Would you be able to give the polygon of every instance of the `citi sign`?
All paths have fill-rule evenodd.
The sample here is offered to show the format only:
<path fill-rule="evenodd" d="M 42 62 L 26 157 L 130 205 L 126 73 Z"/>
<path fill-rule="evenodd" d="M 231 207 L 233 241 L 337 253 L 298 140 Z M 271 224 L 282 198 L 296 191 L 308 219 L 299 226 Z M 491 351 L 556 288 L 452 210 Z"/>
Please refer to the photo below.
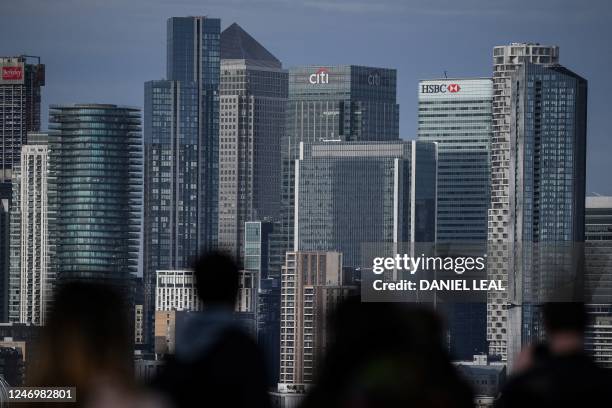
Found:
<path fill-rule="evenodd" d="M 309 78 L 309 83 L 312 84 L 328 84 L 329 82 L 329 74 L 328 70 L 324 68 L 320 68 L 317 72 L 310 75 Z"/>
<path fill-rule="evenodd" d="M 20 66 L 3 66 L 2 69 L 2 80 L 22 80 L 23 78 L 23 68 Z"/>
<path fill-rule="evenodd" d="M 461 88 L 459 84 L 454 83 L 452 84 L 433 84 L 421 85 L 421 93 L 435 94 L 442 93 L 455 93 L 460 92 Z"/>

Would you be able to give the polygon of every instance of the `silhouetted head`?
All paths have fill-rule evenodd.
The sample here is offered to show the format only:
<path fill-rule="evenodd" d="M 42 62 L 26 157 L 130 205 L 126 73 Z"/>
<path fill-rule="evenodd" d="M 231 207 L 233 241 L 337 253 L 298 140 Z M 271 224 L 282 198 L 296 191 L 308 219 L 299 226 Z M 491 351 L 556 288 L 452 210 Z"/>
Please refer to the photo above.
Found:
<path fill-rule="evenodd" d="M 229 306 L 233 308 L 236 301 L 239 284 L 239 273 L 237 265 L 231 256 L 221 252 L 214 251 L 205 254 L 198 258 L 193 265 L 193 269 L 195 274 L 197 291 L 200 298 L 204 304 L 209 305 L 213 304 Z"/>
<path fill-rule="evenodd" d="M 84 401 L 97 382 L 104 379 L 111 379 L 123 385 L 130 384 L 133 378 L 132 359 L 133 332 L 130 328 L 129 310 L 124 299 L 118 291 L 106 285 L 80 282 L 73 282 L 60 285 L 55 292 L 49 315 L 42 333 L 39 351 L 40 357 L 32 368 L 32 375 L 28 374 L 28 383 L 37 386 L 75 386 L 79 388 L 80 399 Z"/>
<path fill-rule="evenodd" d="M 320 363 L 314 388 L 304 403 L 305 408 L 315 407 L 319 408 L 351 406 L 384 408 L 405 406 L 425 408 L 441 407 L 460 408 L 473 406 L 471 391 L 452 364 L 444 346 L 443 327 L 439 317 L 432 311 L 420 306 L 404 304 L 362 302 L 357 298 L 351 298 L 340 304 L 329 321 L 330 341 L 324 357 Z"/>
<path fill-rule="evenodd" d="M 563 332 L 573 332 L 583 334 L 585 331 L 587 323 L 587 314 L 583 303 L 579 302 L 550 302 L 544 304 L 542 310 L 544 324 L 548 335 Z"/>

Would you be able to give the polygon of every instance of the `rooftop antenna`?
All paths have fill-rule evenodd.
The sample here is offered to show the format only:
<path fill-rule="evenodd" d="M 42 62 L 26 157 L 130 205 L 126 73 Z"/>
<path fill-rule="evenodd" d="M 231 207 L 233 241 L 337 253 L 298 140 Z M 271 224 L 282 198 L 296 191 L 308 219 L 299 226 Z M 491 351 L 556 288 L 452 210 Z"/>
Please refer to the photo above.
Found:
<path fill-rule="evenodd" d="M 447 72 L 445 69 L 444 74 L 445 79 L 449 78 L 447 76 Z"/>

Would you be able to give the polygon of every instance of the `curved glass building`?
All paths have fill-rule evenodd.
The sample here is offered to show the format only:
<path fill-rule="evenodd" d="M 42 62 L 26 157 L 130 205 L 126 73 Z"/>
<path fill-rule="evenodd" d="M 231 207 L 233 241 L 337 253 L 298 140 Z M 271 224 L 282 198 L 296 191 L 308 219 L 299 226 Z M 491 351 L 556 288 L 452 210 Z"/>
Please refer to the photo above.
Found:
<path fill-rule="evenodd" d="M 51 205 L 55 213 L 55 220 L 50 227 L 51 237 L 57 246 L 54 261 L 59 281 L 84 280 L 115 284 L 128 288 L 133 274 L 137 272 L 142 198 L 142 158 L 140 109 L 98 104 L 79 104 L 63 106 L 50 105 L 49 133 Z"/>

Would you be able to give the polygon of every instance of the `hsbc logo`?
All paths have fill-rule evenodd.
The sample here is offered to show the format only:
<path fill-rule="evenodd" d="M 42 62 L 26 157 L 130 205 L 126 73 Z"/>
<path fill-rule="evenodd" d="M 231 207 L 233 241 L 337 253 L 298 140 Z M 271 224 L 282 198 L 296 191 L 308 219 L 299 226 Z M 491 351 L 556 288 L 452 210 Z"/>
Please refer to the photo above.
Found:
<path fill-rule="evenodd" d="M 317 72 L 310 75 L 309 78 L 309 83 L 312 84 L 328 84 L 329 82 L 329 72 L 328 70 L 324 68 L 320 68 Z"/>
<path fill-rule="evenodd" d="M 453 93 L 459 92 L 461 88 L 460 87 L 458 84 L 449 84 L 447 87 L 448 92 Z"/>
<path fill-rule="evenodd" d="M 461 88 L 459 84 L 454 83 L 452 84 L 433 84 L 421 85 L 421 93 L 435 94 L 440 93 L 455 93 L 460 92 Z"/>
<path fill-rule="evenodd" d="M 3 66 L 2 69 L 2 80 L 22 80 L 23 78 L 23 67 L 19 66 Z"/>

